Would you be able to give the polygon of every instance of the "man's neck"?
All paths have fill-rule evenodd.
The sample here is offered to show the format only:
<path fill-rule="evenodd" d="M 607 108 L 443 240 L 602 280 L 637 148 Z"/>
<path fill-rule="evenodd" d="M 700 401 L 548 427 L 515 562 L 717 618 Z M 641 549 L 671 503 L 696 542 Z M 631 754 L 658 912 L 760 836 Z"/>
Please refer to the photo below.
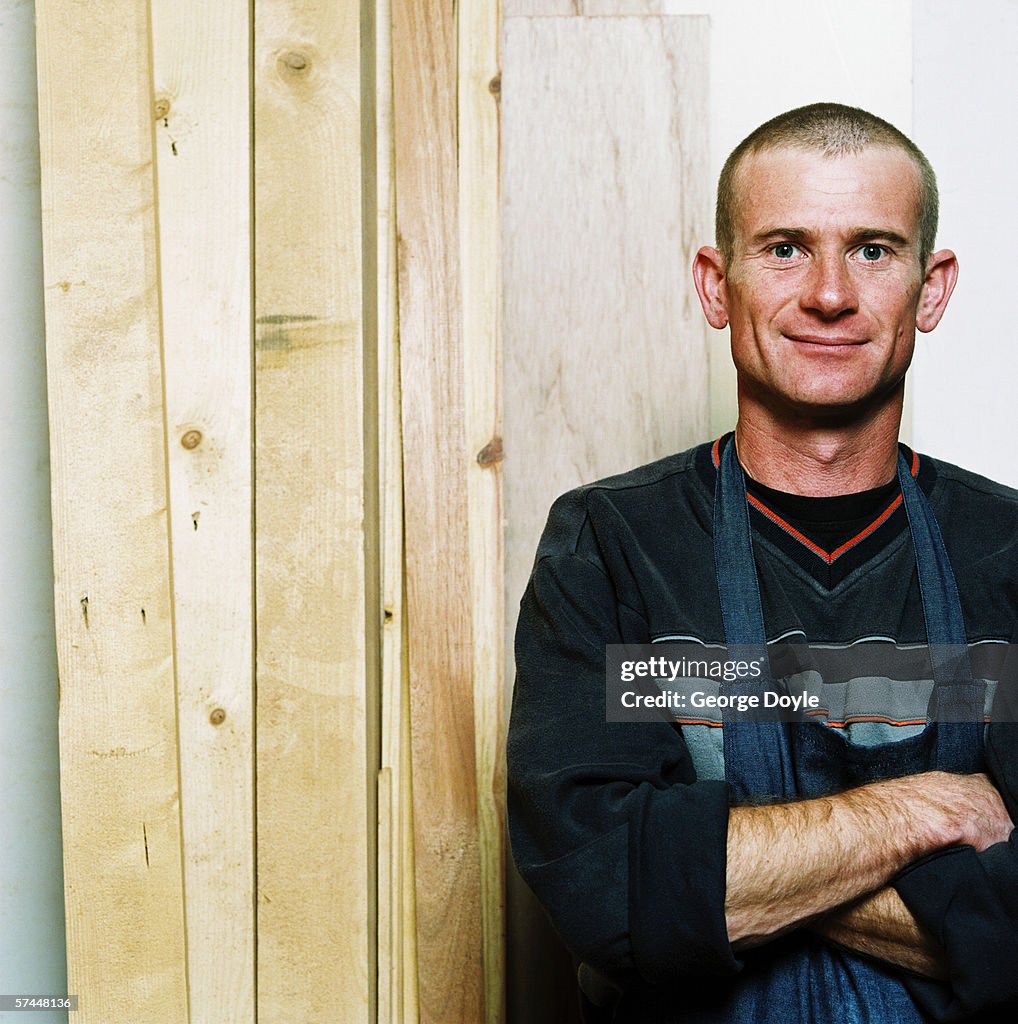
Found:
<path fill-rule="evenodd" d="M 740 414 L 735 433 L 739 460 L 749 476 L 766 486 L 791 493 L 821 497 L 853 493 L 881 486 L 893 478 L 896 470 L 901 406 L 900 400 L 864 420 L 834 425 L 805 420 L 793 424 L 770 415 L 769 411 L 753 403 L 740 403 Z"/>

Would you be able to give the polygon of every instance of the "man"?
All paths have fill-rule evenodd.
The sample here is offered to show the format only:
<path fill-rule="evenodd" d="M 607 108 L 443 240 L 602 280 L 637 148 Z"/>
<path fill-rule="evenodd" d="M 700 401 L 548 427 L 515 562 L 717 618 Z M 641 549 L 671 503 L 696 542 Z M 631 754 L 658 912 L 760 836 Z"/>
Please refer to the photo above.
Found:
<path fill-rule="evenodd" d="M 717 246 L 699 249 L 692 272 L 705 315 L 714 328 L 729 327 L 738 380 L 739 421 L 733 435 L 565 495 L 553 507 L 522 607 L 517 639 L 517 678 L 508 746 L 510 835 L 517 864 L 579 962 L 587 1012 L 615 1021 L 839 1021 L 1013 1020 L 1018 991 L 1018 838 L 1013 834 L 1018 778 L 1008 725 L 982 726 L 983 690 L 937 676 L 917 720 L 889 681 L 875 708 L 851 681 L 834 694 L 843 713 L 754 733 L 719 717 L 636 723 L 605 721 L 605 645 L 681 639 L 709 645 L 796 637 L 823 644 L 1011 641 L 1018 602 L 1018 493 L 898 445 L 905 377 L 918 331 L 931 331 L 943 316 L 958 274 L 954 253 L 935 249 L 937 184 L 925 156 L 894 127 L 862 110 L 818 103 L 779 116 L 753 132 L 729 157 L 718 187 Z M 969 725 L 924 720 L 963 693 Z"/>

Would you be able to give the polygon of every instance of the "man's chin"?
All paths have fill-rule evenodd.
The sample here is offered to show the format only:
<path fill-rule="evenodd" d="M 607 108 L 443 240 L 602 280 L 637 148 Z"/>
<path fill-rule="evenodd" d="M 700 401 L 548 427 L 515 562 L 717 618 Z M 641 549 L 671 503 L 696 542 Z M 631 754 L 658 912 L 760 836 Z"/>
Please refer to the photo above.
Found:
<path fill-rule="evenodd" d="M 900 409 L 903 396 L 903 380 L 876 391 L 862 391 L 857 386 L 805 388 L 788 393 L 747 394 L 746 397 L 768 408 L 774 416 L 782 420 L 827 427 L 845 427 L 871 421 L 880 411 L 896 406 Z"/>

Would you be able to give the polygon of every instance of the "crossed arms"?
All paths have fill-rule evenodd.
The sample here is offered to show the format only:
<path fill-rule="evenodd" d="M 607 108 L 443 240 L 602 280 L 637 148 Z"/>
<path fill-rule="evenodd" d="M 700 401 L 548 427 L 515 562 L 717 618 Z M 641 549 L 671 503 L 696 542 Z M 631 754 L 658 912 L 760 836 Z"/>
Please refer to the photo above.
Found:
<path fill-rule="evenodd" d="M 978 852 L 1007 839 L 1014 826 L 995 788 L 985 775 L 955 775 L 936 771 L 872 784 L 829 797 L 788 804 L 733 808 L 728 823 L 725 912 L 730 942 L 736 950 L 757 945 L 803 923 L 848 948 L 930 977 L 947 977 L 944 951 L 913 917 L 894 889 L 887 884 L 896 873 L 922 856 L 950 846 L 969 844 Z"/>

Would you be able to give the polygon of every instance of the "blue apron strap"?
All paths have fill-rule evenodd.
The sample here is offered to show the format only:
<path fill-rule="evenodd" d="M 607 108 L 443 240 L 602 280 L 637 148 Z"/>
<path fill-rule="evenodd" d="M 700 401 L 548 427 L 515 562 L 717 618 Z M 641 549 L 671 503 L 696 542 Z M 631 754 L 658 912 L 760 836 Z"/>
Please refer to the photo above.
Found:
<path fill-rule="evenodd" d="M 985 684 L 973 681 L 968 648 L 968 641 L 956 580 L 937 521 L 926 497 L 914 479 L 904 455 L 899 452 L 898 475 L 914 548 L 935 686 L 929 709 L 929 718 L 943 724 L 938 734 L 938 766 L 951 771 L 952 766 L 966 763 L 966 750 L 970 759 L 973 742 L 980 746 L 983 727 Z"/>
<path fill-rule="evenodd" d="M 967 645 L 968 640 L 955 578 L 938 525 L 928 501 L 913 477 L 903 454 L 899 452 L 898 475 L 914 548 L 928 641 L 931 647 L 957 647 L 965 657 L 957 661 L 966 676 L 972 676 L 968 666 Z M 958 674 L 937 675 L 938 665 L 934 666 L 936 681 L 956 679 Z M 939 668 L 943 670 L 944 658 L 938 658 Z"/>
<path fill-rule="evenodd" d="M 745 477 L 736 457 L 734 438 L 723 449 L 717 474 L 713 526 L 714 557 L 726 643 L 729 649 L 741 648 L 737 656 L 749 660 L 762 657 L 767 665 L 765 629 L 752 545 Z M 763 796 L 790 799 L 796 796 L 795 775 L 787 724 L 776 718 L 753 721 L 744 715 L 737 720 L 724 721 L 723 740 L 726 778 L 737 801 Z M 722 683 L 722 692 L 728 695 L 764 691 L 765 680 Z"/>
<path fill-rule="evenodd" d="M 715 568 L 721 601 L 721 609 L 726 643 L 730 646 L 749 646 L 766 645 L 766 635 L 753 552 L 745 476 L 736 456 L 734 436 L 721 452 L 716 481 L 713 530 Z"/>

